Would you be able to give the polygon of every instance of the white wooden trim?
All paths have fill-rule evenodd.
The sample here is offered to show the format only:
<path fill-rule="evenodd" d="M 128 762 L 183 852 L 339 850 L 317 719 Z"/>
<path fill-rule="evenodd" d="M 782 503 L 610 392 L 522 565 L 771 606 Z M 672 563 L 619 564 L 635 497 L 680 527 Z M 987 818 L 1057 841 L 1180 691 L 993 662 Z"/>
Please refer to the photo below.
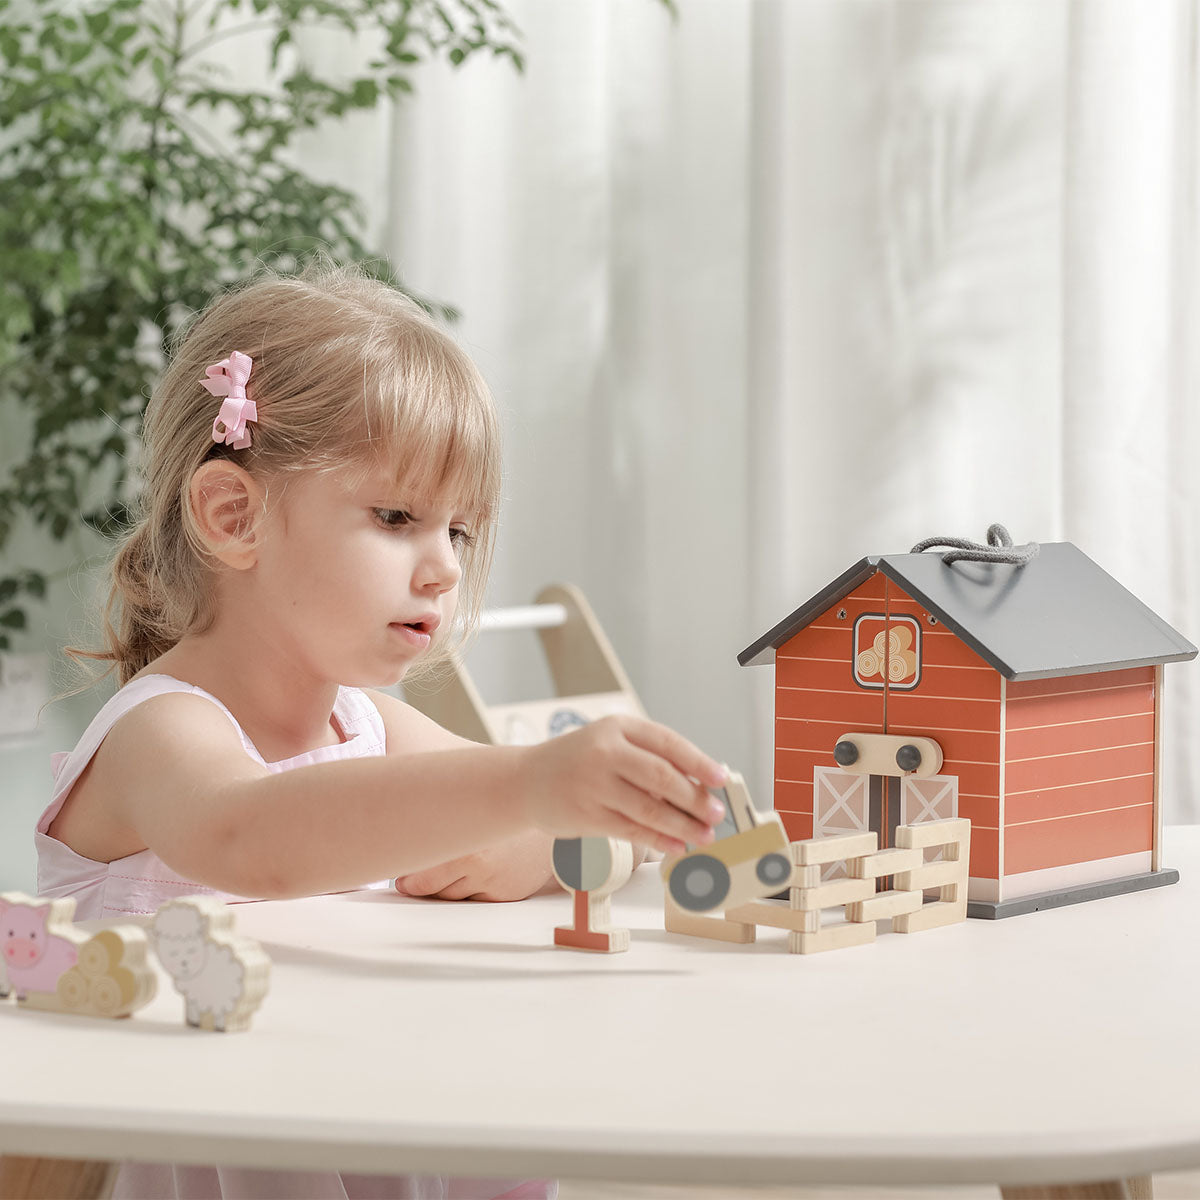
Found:
<path fill-rule="evenodd" d="M 1006 802 L 1007 719 L 1007 679 L 1001 674 L 1000 680 L 999 779 L 997 817 L 998 834 L 997 861 L 997 894 L 994 901 L 999 902 L 1005 898 L 1005 892 Z"/>
<path fill-rule="evenodd" d="M 1153 792 L 1153 829 L 1150 871 L 1159 871 L 1161 863 L 1162 820 L 1161 787 L 1162 756 L 1161 752 L 1162 738 L 1162 715 L 1164 679 L 1163 663 L 1155 666 L 1154 683 L 1154 769 Z"/>
<path fill-rule="evenodd" d="M 1003 899 L 1007 901 L 1039 893 L 1056 891 L 1076 886 L 1145 873 L 1151 869 L 1151 855 L 1149 850 L 1125 855 L 1010 875 L 1004 879 Z"/>

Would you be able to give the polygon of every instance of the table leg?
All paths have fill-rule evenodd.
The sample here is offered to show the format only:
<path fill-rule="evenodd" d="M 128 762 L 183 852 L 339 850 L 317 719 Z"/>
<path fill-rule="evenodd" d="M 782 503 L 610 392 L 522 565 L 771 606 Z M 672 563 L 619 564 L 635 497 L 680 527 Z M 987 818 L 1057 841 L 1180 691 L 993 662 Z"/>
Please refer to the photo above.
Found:
<path fill-rule="evenodd" d="M 1001 1185 L 1000 1192 L 1003 1200 L 1153 1200 L 1152 1177 L 1147 1175 L 1129 1178 L 1085 1183 L 1037 1186 L 1021 1186 Z"/>
<path fill-rule="evenodd" d="M 0 1160 L 0 1197 L 4 1200 L 107 1200 L 111 1196 L 117 1173 L 117 1163 L 110 1162 L 15 1156 L 2 1156 Z"/>

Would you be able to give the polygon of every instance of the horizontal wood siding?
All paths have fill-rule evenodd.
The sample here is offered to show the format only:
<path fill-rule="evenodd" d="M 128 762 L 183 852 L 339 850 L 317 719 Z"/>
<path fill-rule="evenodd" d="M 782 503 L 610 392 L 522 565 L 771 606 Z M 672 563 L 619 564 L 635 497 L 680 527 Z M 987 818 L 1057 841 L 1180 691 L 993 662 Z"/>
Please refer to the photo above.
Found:
<path fill-rule="evenodd" d="M 1155 704 L 1153 667 L 1008 684 L 1005 823 L 1006 873 L 1019 873 L 1151 850 L 1153 838 Z"/>
<path fill-rule="evenodd" d="M 850 729 L 884 733 L 884 693 L 863 690 L 854 682 L 852 670 L 854 621 L 864 613 L 885 611 L 885 577 L 877 573 L 844 598 L 836 602 L 776 651 L 776 702 L 775 809 L 780 813 L 790 841 L 812 837 L 814 766 L 835 766 L 832 753 L 837 736 Z"/>
<path fill-rule="evenodd" d="M 914 691 L 889 688 L 887 702 L 887 733 L 928 736 L 940 744 L 944 758 L 939 774 L 959 777 L 958 815 L 972 821 L 970 876 L 995 880 L 999 874 L 999 802 L 1001 742 L 1001 679 L 998 673 L 944 625 L 930 622 L 929 612 L 895 585 L 889 582 L 889 614 L 917 618 L 922 632 L 921 681 Z"/>

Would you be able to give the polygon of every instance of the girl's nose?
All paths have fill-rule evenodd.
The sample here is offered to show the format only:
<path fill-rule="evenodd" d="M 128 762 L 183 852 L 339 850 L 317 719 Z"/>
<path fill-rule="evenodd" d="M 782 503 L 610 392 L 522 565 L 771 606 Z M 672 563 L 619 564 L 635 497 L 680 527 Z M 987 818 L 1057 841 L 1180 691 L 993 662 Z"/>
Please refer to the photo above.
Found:
<path fill-rule="evenodd" d="M 431 539 L 427 551 L 422 557 L 418 570 L 418 585 L 423 588 L 432 588 L 439 593 L 447 592 L 456 587 L 461 577 L 461 565 L 448 531 L 443 531 L 438 535 Z"/>

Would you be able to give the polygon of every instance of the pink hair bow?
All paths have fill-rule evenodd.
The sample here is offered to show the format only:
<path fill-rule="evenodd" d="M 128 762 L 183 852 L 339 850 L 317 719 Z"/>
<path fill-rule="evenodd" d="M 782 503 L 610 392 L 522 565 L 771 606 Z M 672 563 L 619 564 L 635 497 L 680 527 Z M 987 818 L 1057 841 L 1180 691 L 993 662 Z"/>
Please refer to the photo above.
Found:
<path fill-rule="evenodd" d="M 247 421 L 257 421 L 256 404 L 247 397 L 246 388 L 252 369 L 252 359 L 247 355 L 233 350 L 228 358 L 206 367 L 206 377 L 199 382 L 214 396 L 223 397 L 223 402 L 212 429 L 213 442 L 228 444 L 237 450 L 251 446 L 250 434 L 246 427 Z"/>

